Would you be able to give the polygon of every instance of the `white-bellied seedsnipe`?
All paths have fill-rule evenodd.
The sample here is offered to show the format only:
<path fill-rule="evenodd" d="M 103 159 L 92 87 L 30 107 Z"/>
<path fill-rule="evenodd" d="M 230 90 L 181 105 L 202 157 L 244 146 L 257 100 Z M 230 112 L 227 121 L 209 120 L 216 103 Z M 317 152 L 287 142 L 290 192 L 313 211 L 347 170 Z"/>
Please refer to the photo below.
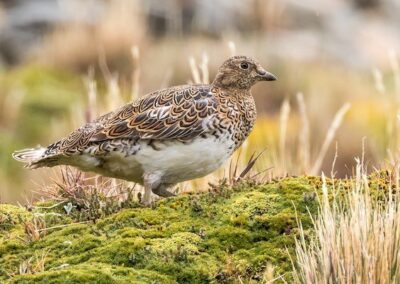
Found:
<path fill-rule="evenodd" d="M 16 160 L 27 163 L 28 168 L 50 167 L 58 165 L 68 165 L 76 167 L 83 171 L 92 171 L 102 175 L 131 181 L 144 185 L 145 191 L 142 201 L 146 204 L 151 203 L 151 192 L 163 197 L 174 195 L 167 189 L 179 182 L 205 176 L 220 167 L 247 138 L 253 127 L 256 117 L 256 108 L 250 89 L 257 81 L 271 81 L 276 80 L 275 76 L 263 69 L 259 63 L 247 56 L 234 56 L 225 61 L 219 69 L 215 79 L 210 85 L 186 85 L 173 87 L 156 91 L 84 125 L 63 139 L 46 147 L 18 151 L 12 154 Z"/>

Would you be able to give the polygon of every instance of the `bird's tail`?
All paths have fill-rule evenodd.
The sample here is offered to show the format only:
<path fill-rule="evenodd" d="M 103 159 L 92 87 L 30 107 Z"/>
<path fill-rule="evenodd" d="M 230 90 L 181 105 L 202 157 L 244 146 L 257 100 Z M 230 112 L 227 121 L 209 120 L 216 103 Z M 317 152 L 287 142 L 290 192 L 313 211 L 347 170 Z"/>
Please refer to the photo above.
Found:
<path fill-rule="evenodd" d="M 44 166 L 51 166 L 46 163 L 46 162 L 50 162 L 48 157 L 45 153 L 47 149 L 43 147 L 40 147 L 36 148 L 24 149 L 16 151 L 12 154 L 12 157 L 16 160 L 20 162 L 26 163 L 25 167 L 35 169 L 33 168 L 38 168 Z"/>

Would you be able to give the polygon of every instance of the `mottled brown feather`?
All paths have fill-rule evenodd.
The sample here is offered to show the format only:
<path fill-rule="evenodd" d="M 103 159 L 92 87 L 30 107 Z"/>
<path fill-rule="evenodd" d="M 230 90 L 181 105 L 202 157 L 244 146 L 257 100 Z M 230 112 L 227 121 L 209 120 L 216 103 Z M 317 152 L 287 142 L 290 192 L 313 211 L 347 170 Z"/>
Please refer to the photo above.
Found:
<path fill-rule="evenodd" d="M 113 112 L 107 114 L 87 124 L 73 132 L 68 136 L 50 146 L 46 154 L 65 154 L 67 155 L 76 154 L 82 151 L 91 143 L 99 143 L 108 140 L 124 138 L 141 139 L 168 140 L 174 139 L 182 141 L 189 140 L 204 133 L 212 130 L 212 120 L 217 118 L 219 103 L 215 96 L 212 95 L 210 86 L 206 85 L 185 85 L 176 87 L 164 89 L 150 94 Z"/>

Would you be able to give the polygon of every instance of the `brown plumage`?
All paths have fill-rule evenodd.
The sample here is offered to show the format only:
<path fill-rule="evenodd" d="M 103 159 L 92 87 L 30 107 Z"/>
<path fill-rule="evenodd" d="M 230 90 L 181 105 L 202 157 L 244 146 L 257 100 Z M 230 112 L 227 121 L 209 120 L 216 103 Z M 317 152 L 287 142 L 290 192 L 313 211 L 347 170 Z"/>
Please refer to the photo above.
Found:
<path fill-rule="evenodd" d="M 60 165 L 71 165 L 86 171 L 93 171 L 108 176 L 125 179 L 144 184 L 146 188 L 145 202 L 149 202 L 150 190 L 162 196 L 172 195 L 165 189 L 178 182 L 205 175 L 221 165 L 244 141 L 250 133 L 256 118 L 256 111 L 250 88 L 258 81 L 276 79 L 273 75 L 264 70 L 259 63 L 248 57 L 242 56 L 233 56 L 223 63 L 211 85 L 184 85 L 156 91 L 86 124 L 63 139 L 45 148 L 19 150 L 12 155 L 15 159 L 26 163 L 31 168 Z M 204 156 L 209 154 L 215 155 L 208 160 Z M 182 153 L 190 154 L 187 158 L 181 157 Z M 190 152 L 194 152 L 191 161 Z M 206 149 L 209 145 L 214 149 Z"/>

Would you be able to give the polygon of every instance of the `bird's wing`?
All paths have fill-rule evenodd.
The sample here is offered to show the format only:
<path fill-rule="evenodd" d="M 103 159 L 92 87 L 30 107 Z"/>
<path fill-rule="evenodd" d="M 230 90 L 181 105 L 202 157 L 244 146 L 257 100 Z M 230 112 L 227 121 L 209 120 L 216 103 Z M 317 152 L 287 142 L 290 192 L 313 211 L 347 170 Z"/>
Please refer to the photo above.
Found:
<path fill-rule="evenodd" d="M 53 148 L 59 153 L 72 154 L 80 152 L 86 148 L 88 144 L 121 138 L 164 140 L 174 140 L 186 141 L 203 134 L 214 131 L 219 104 L 207 85 L 196 85 L 194 86 L 183 86 L 165 89 L 148 95 L 111 113 L 105 115 L 73 132 L 66 138 L 48 147 Z"/>

